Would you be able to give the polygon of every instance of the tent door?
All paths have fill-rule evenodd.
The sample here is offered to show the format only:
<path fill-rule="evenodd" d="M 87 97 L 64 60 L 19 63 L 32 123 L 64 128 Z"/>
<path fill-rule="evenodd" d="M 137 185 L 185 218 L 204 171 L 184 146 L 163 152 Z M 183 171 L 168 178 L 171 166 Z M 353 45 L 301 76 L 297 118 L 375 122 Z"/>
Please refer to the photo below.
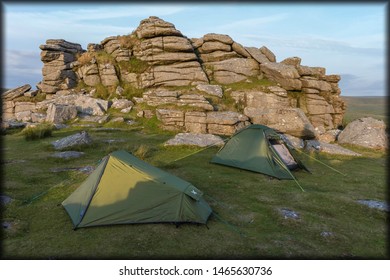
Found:
<path fill-rule="evenodd" d="M 287 167 L 291 170 L 297 169 L 299 166 L 285 145 L 274 140 L 270 140 L 270 143 L 275 151 L 277 152 L 279 156 Z"/>

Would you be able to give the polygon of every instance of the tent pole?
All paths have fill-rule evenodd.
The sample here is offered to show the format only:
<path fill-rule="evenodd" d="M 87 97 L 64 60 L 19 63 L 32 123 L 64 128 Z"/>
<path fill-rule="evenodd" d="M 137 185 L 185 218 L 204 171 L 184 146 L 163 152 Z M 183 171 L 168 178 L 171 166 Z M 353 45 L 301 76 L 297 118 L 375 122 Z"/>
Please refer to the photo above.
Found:
<path fill-rule="evenodd" d="M 216 145 L 218 144 L 216 143 L 209 145 L 202 149 L 189 154 L 174 160 L 167 163 L 167 164 L 171 164 L 170 163 L 178 161 L 193 155 L 203 151 L 207 149 Z M 225 142 L 229 139 L 231 138 L 228 138 L 222 141 Z"/>

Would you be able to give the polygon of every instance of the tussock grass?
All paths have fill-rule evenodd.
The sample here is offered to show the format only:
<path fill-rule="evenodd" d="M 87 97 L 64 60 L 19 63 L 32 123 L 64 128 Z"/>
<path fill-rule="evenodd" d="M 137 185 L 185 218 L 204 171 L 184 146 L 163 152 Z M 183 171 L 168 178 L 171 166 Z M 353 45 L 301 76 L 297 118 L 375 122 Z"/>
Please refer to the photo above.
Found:
<path fill-rule="evenodd" d="M 36 140 L 52 136 L 52 133 L 54 129 L 54 126 L 51 124 L 40 124 L 36 126 L 31 126 L 23 129 L 21 132 L 21 133 L 27 141 Z"/>
<path fill-rule="evenodd" d="M 131 56 L 129 61 L 121 61 L 118 63 L 121 69 L 128 71 L 128 72 L 137 73 L 139 74 L 144 72 L 145 71 L 146 71 L 149 66 L 150 65 L 146 62 L 136 58 L 137 57 Z"/>

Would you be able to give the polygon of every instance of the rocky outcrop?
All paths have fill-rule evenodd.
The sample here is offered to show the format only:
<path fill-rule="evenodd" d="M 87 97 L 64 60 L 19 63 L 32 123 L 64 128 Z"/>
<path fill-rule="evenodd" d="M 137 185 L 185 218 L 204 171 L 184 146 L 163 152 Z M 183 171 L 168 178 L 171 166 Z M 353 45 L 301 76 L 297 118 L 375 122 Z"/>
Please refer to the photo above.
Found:
<path fill-rule="evenodd" d="M 44 64 L 42 71 L 43 79 L 37 87 L 44 93 L 49 94 L 54 94 L 58 91 L 73 88 L 77 85 L 77 78 L 76 74 L 72 69 L 72 63 L 76 61 L 79 55 L 83 53 L 81 45 L 60 39 L 48 39 L 45 44 L 40 46 L 41 51 L 41 60 Z"/>
<path fill-rule="evenodd" d="M 345 128 L 338 136 L 338 142 L 342 144 L 351 144 L 365 147 L 369 148 L 384 149 L 388 149 L 388 136 L 386 132 L 386 126 L 384 122 L 380 120 L 375 119 L 371 117 L 364 117 L 351 122 Z"/>
<path fill-rule="evenodd" d="M 48 40 L 41 47 L 41 59 L 44 64 L 42 69 L 43 81 L 37 86 L 41 94 L 46 94 L 46 100 L 36 103 L 33 97 L 36 93 L 27 85 L 5 93 L 3 103 L 3 118 L 25 122 L 41 121 L 64 122 L 75 114 L 71 106 L 75 106 L 78 114 L 83 114 L 107 117 L 107 111 L 111 102 L 113 108 L 127 114 L 134 108 L 138 117 L 152 118 L 156 114 L 164 129 L 201 133 L 231 134 L 250 122 L 267 125 L 281 132 L 307 139 L 322 137 L 332 142 L 332 135 L 326 133 L 340 126 L 345 109 L 344 103 L 339 96 L 341 91 L 338 86 L 340 75 L 327 75 L 325 68 L 302 66 L 300 57 L 290 57 L 278 62 L 274 53 L 265 46 L 260 48 L 244 46 L 225 34 L 209 33 L 200 38 L 187 39 L 173 24 L 156 17 L 150 17 L 141 21 L 139 26 L 130 34 L 107 37 L 97 44 L 89 44 L 85 50 L 78 44 L 60 40 Z M 253 84 L 253 87 L 242 86 L 243 90 L 237 90 L 241 84 L 229 85 L 233 83 Z M 17 100 L 24 94 L 24 104 Z M 31 102 L 25 102 L 27 97 L 31 95 Z M 69 116 L 65 116 L 67 110 L 73 111 Z"/>

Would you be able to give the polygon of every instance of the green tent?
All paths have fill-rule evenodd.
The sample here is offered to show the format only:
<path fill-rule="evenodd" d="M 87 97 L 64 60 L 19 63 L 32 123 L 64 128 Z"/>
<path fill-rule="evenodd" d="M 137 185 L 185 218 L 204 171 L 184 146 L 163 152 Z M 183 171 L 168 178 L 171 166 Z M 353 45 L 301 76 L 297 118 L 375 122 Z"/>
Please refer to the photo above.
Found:
<path fill-rule="evenodd" d="M 213 158 L 210 162 L 261 173 L 281 179 L 294 179 L 291 170 L 300 168 L 309 171 L 299 160 L 291 149 L 284 142 L 280 136 L 272 129 L 265 125 L 250 125 L 242 129 L 233 135 L 225 144 Z"/>
<path fill-rule="evenodd" d="M 122 224 L 166 222 L 180 223 L 184 222 L 205 223 L 212 211 L 202 196 L 202 192 L 190 183 L 183 180 L 158 168 L 154 167 L 125 151 L 116 151 L 105 157 L 94 171 L 62 204 L 69 215 L 75 228 L 105 225 Z"/>

